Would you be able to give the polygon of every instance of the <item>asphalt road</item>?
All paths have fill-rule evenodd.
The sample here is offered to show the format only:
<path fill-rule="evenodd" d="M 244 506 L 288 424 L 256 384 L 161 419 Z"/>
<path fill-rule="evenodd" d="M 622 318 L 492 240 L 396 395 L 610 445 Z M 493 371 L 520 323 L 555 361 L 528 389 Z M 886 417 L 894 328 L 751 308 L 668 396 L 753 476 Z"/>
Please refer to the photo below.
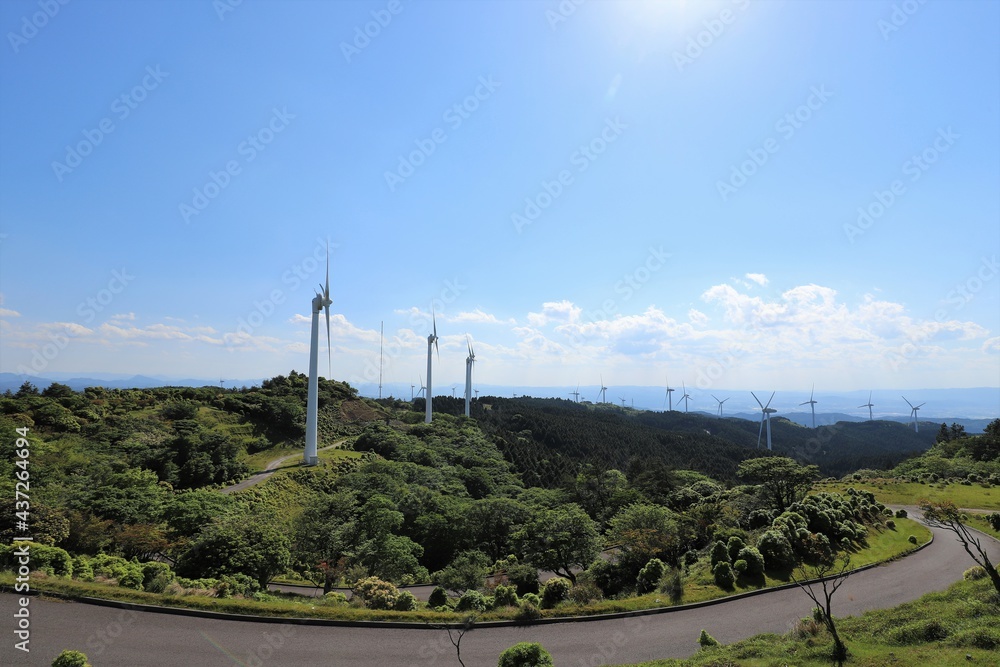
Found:
<path fill-rule="evenodd" d="M 70 602 L 31 599 L 31 651 L 27 654 L 14 649 L 14 613 L 18 603 L 14 594 L 0 594 L 0 665 L 49 665 L 58 652 L 69 647 L 84 651 L 96 667 L 241 666 L 371 665 L 404 666 L 459 665 L 445 630 L 297 626 L 207 619 L 129 611 Z M 784 633 L 809 612 L 811 603 L 800 590 L 790 589 L 695 609 L 623 619 L 532 626 L 475 629 L 462 638 L 462 657 L 468 667 L 493 667 L 501 650 L 520 641 L 537 641 L 550 651 L 559 667 L 579 667 L 688 656 L 698 650 L 697 637 L 703 627 L 724 644 L 764 632 Z M 902 560 L 853 575 L 836 596 L 833 607 L 837 616 L 855 615 L 867 609 L 891 607 L 943 588 L 959 579 L 972 562 L 950 532 L 936 530 L 933 545 Z M 991 558 L 1000 563 L 1000 544 L 989 539 Z"/>

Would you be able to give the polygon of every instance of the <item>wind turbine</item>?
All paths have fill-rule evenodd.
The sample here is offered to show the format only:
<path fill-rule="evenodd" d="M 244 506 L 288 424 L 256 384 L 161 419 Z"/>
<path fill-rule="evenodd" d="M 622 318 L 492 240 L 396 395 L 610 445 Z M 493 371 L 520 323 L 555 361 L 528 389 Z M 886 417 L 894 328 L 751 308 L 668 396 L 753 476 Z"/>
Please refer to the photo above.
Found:
<path fill-rule="evenodd" d="M 765 420 L 767 424 L 767 448 L 770 452 L 772 445 L 770 421 L 770 414 L 778 412 L 774 409 L 769 408 L 770 403 L 776 393 L 774 391 L 766 404 L 762 404 L 753 392 L 751 392 L 755 399 L 761 407 L 762 411 L 761 425 L 759 429 L 757 448 L 759 448 L 760 444 L 761 431 L 763 428 Z"/>
<path fill-rule="evenodd" d="M 685 407 L 685 413 L 689 412 L 688 411 L 688 402 L 691 398 L 686 391 L 686 386 L 682 381 L 682 388 L 683 394 L 680 398 L 684 401 Z"/>
<path fill-rule="evenodd" d="M 578 384 L 576 391 L 568 393 L 570 394 L 568 395 L 573 395 L 575 398 L 575 400 L 578 404 L 580 394 L 579 390 L 579 386 Z"/>
<path fill-rule="evenodd" d="M 414 389 L 416 385 L 415 385 L 411 383 L 411 402 L 413 401 L 414 397 Z"/>
<path fill-rule="evenodd" d="M 432 312 L 432 318 L 433 328 L 432 333 L 428 335 L 427 368 L 428 377 L 426 390 L 425 423 L 431 423 L 432 419 L 432 347 L 437 351 L 439 357 L 438 337 L 436 331 L 436 315 Z"/>
<path fill-rule="evenodd" d="M 328 353 L 329 375 L 332 376 L 332 350 L 330 342 L 330 312 L 329 308 L 331 304 L 329 284 L 329 244 L 327 248 L 326 279 L 325 285 L 320 285 L 321 292 L 317 292 L 312 301 L 311 339 L 307 401 L 306 433 L 304 459 L 305 465 L 312 466 L 318 464 L 317 435 L 318 413 L 318 354 L 319 332 L 319 314 L 321 310 L 325 310 L 326 325 L 328 344 Z"/>
<path fill-rule="evenodd" d="M 669 387 L 669 383 L 668 378 L 664 378 L 667 380 L 666 387 L 666 399 L 669 405 L 668 411 L 673 411 L 672 406 L 672 393 L 676 390 Z"/>
<path fill-rule="evenodd" d="M 911 403 L 904 397 L 903 398 L 911 408 L 911 416 L 913 420 L 913 424 L 915 432 L 919 432 L 917 416 L 917 411 L 926 403 L 922 403 L 916 406 Z"/>
<path fill-rule="evenodd" d="M 380 324 L 380 357 L 379 374 L 378 395 L 380 400 L 382 397 L 382 386 L 383 364 L 383 347 L 384 325 L 384 320 Z"/>
<path fill-rule="evenodd" d="M 811 389 L 810 399 L 807 401 L 800 404 L 800 405 L 810 404 L 812 413 L 812 428 L 814 429 L 816 428 L 815 421 L 815 404 L 818 402 L 813 399 L 814 389 L 814 384 L 812 391 Z"/>
<path fill-rule="evenodd" d="M 426 387 L 423 383 L 422 376 L 418 376 L 420 380 L 420 384 L 419 389 L 416 396 L 420 396 L 422 393 L 426 398 Z"/>
<path fill-rule="evenodd" d="M 619 397 L 620 402 L 621 400 L 622 408 L 626 407 L 625 406 L 625 402 L 627 400 L 623 397 Z"/>
<path fill-rule="evenodd" d="M 869 401 L 865 404 L 858 406 L 859 408 L 864 407 L 868 407 L 870 415 L 869 420 L 871 421 L 873 420 L 872 411 L 873 403 L 871 402 L 872 394 L 870 390 Z"/>
<path fill-rule="evenodd" d="M 716 400 L 718 403 L 718 416 L 722 418 L 722 407 L 723 403 L 729 400 L 729 397 L 726 398 L 721 400 L 716 397 L 712 394 L 712 398 Z"/>
<path fill-rule="evenodd" d="M 603 385 L 603 376 L 601 376 L 601 383 L 600 388 L 598 393 L 602 396 L 601 404 L 606 402 L 606 395 L 607 387 Z"/>
<path fill-rule="evenodd" d="M 474 351 L 471 345 L 471 340 L 467 335 L 468 356 L 466 360 L 466 376 L 465 399 L 465 416 L 470 417 L 470 408 L 472 397 L 472 382 L 473 368 L 475 360 L 475 356 Z"/>

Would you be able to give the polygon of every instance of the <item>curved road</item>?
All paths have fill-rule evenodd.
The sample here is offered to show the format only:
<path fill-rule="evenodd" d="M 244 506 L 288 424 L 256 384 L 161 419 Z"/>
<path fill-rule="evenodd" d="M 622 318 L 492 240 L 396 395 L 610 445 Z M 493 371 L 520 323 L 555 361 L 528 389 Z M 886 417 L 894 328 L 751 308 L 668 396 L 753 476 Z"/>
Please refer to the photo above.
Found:
<path fill-rule="evenodd" d="M 29 606 L 31 613 L 31 651 L 28 655 L 13 648 L 15 595 L 0 594 L 0 625 L 4 625 L 0 664 L 47 666 L 63 648 L 83 650 L 95 666 L 146 667 L 193 665 L 208 667 L 282 665 L 356 665 L 405 666 L 457 665 L 454 648 L 444 630 L 302 626 L 207 619 L 130 611 L 70 602 L 32 599 Z M 501 651 L 519 641 L 538 641 L 551 652 L 557 665 L 572 667 L 636 662 L 660 658 L 689 656 L 698 649 L 697 638 L 702 627 L 725 644 L 763 632 L 783 633 L 810 612 L 811 602 L 796 588 L 695 609 L 623 619 L 523 627 L 481 628 L 468 633 L 462 641 L 462 656 L 467 666 L 494 666 Z M 936 540 L 929 547 L 904 559 L 850 576 L 834 600 L 837 616 L 855 615 L 868 609 L 892 607 L 954 583 L 972 563 L 951 532 L 933 528 Z M 1000 543 L 988 539 L 991 558 L 1000 563 Z"/>
<path fill-rule="evenodd" d="M 220 489 L 219 492 L 223 494 L 228 494 L 241 491 L 252 487 L 263 482 L 275 473 L 281 467 L 284 462 L 302 457 L 302 452 L 297 453 L 278 458 L 268 462 L 263 470 L 252 475 L 246 479 L 236 484 Z M 322 451 L 336 447 L 344 442 L 347 438 L 344 438 L 321 448 L 317 451 Z"/>

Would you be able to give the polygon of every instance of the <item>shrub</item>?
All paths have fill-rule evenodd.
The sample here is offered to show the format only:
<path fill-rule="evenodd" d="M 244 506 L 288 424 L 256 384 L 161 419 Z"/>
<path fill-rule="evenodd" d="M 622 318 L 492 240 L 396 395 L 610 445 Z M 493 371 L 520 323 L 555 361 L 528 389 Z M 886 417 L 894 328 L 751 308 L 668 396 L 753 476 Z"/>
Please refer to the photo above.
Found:
<path fill-rule="evenodd" d="M 507 581 L 516 587 L 518 595 L 522 596 L 528 593 L 538 593 L 539 589 L 538 572 L 537 568 L 527 563 L 517 563 L 508 567 L 506 571 Z"/>
<path fill-rule="evenodd" d="M 732 568 L 737 576 L 742 576 L 746 573 L 748 565 L 746 560 L 738 559 L 733 563 Z"/>
<path fill-rule="evenodd" d="M 758 549 L 751 547 L 744 547 L 738 554 L 738 560 L 742 560 L 746 562 L 746 567 L 745 574 L 750 577 L 758 576 L 764 574 L 765 562 L 764 558 Z"/>
<path fill-rule="evenodd" d="M 979 627 L 963 631 L 952 636 L 949 643 L 955 646 L 976 648 L 984 650 L 995 650 L 1000 649 L 1000 630 L 990 627 Z"/>
<path fill-rule="evenodd" d="M 323 600 L 330 604 L 337 605 L 344 605 L 348 604 L 348 600 L 345 594 L 339 591 L 330 591 L 323 596 Z"/>
<path fill-rule="evenodd" d="M 666 571 L 666 566 L 659 558 L 652 558 L 640 571 L 637 578 L 637 592 L 641 595 L 649 592 L 655 590 L 660 580 Z"/>
<path fill-rule="evenodd" d="M 729 538 L 726 546 L 729 559 L 730 562 L 735 561 L 737 558 L 739 553 L 746 545 L 740 537 L 734 536 Z"/>
<path fill-rule="evenodd" d="M 143 571 L 141 566 L 137 563 L 131 563 L 130 565 L 118 579 L 118 586 L 138 590 L 143 588 Z"/>
<path fill-rule="evenodd" d="M 916 545 L 918 542 L 917 538 L 913 535 L 909 535 L 907 539 L 909 543 Z"/>
<path fill-rule="evenodd" d="M 417 601 L 414 595 L 409 591 L 404 591 L 399 593 L 399 595 L 394 605 L 394 610 L 404 612 L 415 611 L 417 608 Z"/>
<path fill-rule="evenodd" d="M 538 594 L 528 593 L 521 597 L 522 606 L 525 604 L 530 604 L 538 608 L 542 607 L 541 606 L 541 599 Z"/>
<path fill-rule="evenodd" d="M 795 564 L 795 557 L 790 542 L 779 530 L 768 530 L 761 535 L 757 543 L 757 549 L 764 559 L 766 568 L 770 570 L 778 570 L 790 567 Z"/>
<path fill-rule="evenodd" d="M 698 641 L 702 648 L 706 648 L 715 647 L 720 645 L 718 641 L 713 637 L 709 634 L 702 628 Z"/>
<path fill-rule="evenodd" d="M 562 601 L 567 599 L 569 591 L 572 586 L 571 582 L 565 578 L 555 577 L 547 581 L 542 589 L 541 597 L 542 601 L 542 608 L 552 608 Z"/>
<path fill-rule="evenodd" d="M 503 651 L 499 656 L 498 667 L 550 667 L 554 665 L 551 655 L 538 643 L 520 642 Z"/>
<path fill-rule="evenodd" d="M 502 584 L 497 586 L 494 592 L 494 607 L 518 607 L 519 601 L 516 587 L 512 585 L 504 585 Z"/>
<path fill-rule="evenodd" d="M 989 515 L 987 515 L 986 519 L 992 528 L 994 530 L 1000 532 L 1000 513 L 992 513 Z"/>
<path fill-rule="evenodd" d="M 890 519 L 885 522 L 886 529 L 887 528 L 891 530 L 895 530 L 896 526 L 895 521 L 891 519 Z"/>
<path fill-rule="evenodd" d="M 152 561 L 142 564 L 142 589 L 148 592 L 161 593 L 173 579 L 174 575 L 169 565 L 166 563 Z"/>
<path fill-rule="evenodd" d="M 55 659 L 51 664 L 54 667 L 91 667 L 86 655 L 81 652 L 70 650 L 63 650 Z"/>
<path fill-rule="evenodd" d="M 896 510 L 895 514 L 895 518 L 907 518 L 908 514 L 906 510 L 901 508 L 901 509 Z"/>
<path fill-rule="evenodd" d="M 446 606 L 448 602 L 448 596 L 446 590 L 441 586 L 436 586 L 433 590 L 428 599 L 428 605 L 433 608 Z"/>
<path fill-rule="evenodd" d="M 694 550 L 690 550 L 684 553 L 684 566 L 689 567 L 697 563 L 699 556 L 698 552 Z"/>
<path fill-rule="evenodd" d="M 719 562 L 729 562 L 729 554 L 725 543 L 721 541 L 716 541 L 713 545 L 710 552 L 710 563 L 713 569 Z"/>
<path fill-rule="evenodd" d="M 459 612 L 482 612 L 487 610 L 488 606 L 485 596 L 477 590 L 471 589 L 465 591 L 459 599 L 457 604 L 455 610 Z"/>
<path fill-rule="evenodd" d="M 731 565 L 724 561 L 719 563 L 713 568 L 713 572 L 716 584 L 723 589 L 731 589 L 735 582 L 735 574 Z"/>
<path fill-rule="evenodd" d="M 352 589 L 355 598 L 360 600 L 367 607 L 373 609 L 388 610 L 394 607 L 399 595 L 397 588 L 391 583 L 382 580 L 376 577 L 367 577 L 356 582 Z"/>
<path fill-rule="evenodd" d="M 84 555 L 77 556 L 72 559 L 72 569 L 74 577 L 82 581 L 91 582 L 94 578 L 94 571 L 90 564 L 90 559 Z"/>
<path fill-rule="evenodd" d="M 970 568 L 963 573 L 963 578 L 966 580 L 973 581 L 982 579 L 987 576 L 986 570 L 980 566 L 975 566 Z"/>
<path fill-rule="evenodd" d="M 909 623 L 894 629 L 889 636 L 891 642 L 902 644 L 917 644 L 941 640 L 947 638 L 950 632 L 938 619 L 927 619 Z"/>
<path fill-rule="evenodd" d="M 683 600 L 684 588 L 681 572 L 677 569 L 673 569 L 662 579 L 660 587 L 661 592 L 666 593 L 673 604 L 678 604 Z"/>
<path fill-rule="evenodd" d="M 599 558 L 591 564 L 587 571 L 593 582 L 599 587 L 606 598 L 612 598 L 630 588 L 635 582 L 626 566 L 619 562 L 607 561 Z"/>
<path fill-rule="evenodd" d="M 528 593 L 521 601 L 521 605 L 515 615 L 515 620 L 523 622 L 529 622 L 541 618 L 542 614 L 537 605 L 528 598 L 533 597 L 537 599 L 537 595 Z"/>

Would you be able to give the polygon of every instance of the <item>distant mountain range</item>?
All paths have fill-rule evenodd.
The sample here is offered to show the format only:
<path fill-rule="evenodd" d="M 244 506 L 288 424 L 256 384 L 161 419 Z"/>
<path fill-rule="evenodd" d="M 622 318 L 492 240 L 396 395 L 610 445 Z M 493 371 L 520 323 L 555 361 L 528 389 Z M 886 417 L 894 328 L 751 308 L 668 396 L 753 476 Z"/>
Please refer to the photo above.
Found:
<path fill-rule="evenodd" d="M 980 433 L 991 420 L 1000 417 L 1000 387 L 939 389 L 875 390 L 871 392 L 874 419 L 904 422 L 910 421 L 909 408 L 903 399 L 904 395 L 916 405 L 927 403 L 918 414 L 920 423 L 961 423 L 969 433 Z M 84 374 L 52 373 L 40 377 L 0 372 L 0 391 L 15 391 L 27 380 L 41 390 L 53 382 L 62 383 L 78 391 L 90 386 L 124 389 L 169 386 L 220 386 L 218 379 L 113 374 L 93 372 Z M 711 416 L 717 415 L 717 404 L 712 394 L 724 400 L 723 415 L 759 421 L 760 411 L 749 391 L 714 388 L 706 392 L 689 386 L 689 411 Z M 844 392 L 817 392 L 816 426 L 865 421 L 868 417 L 867 408 L 856 407 L 869 402 L 869 390 Z M 667 408 L 665 387 L 635 386 L 609 386 L 607 402 L 620 405 L 623 397 L 626 406 L 661 412 Z M 570 398 L 576 387 L 558 386 L 536 387 L 517 387 L 481 384 L 477 386 L 480 396 L 520 396 Z M 805 426 L 812 426 L 811 413 L 802 411 L 800 404 L 810 398 L 807 390 L 800 393 L 782 391 L 776 393 L 771 405 L 778 410 L 778 415 Z M 401 383 L 384 383 L 380 395 L 409 400 L 412 393 L 419 393 L 419 386 Z M 221 385 L 227 389 L 261 385 L 260 377 L 245 379 L 224 379 Z M 453 386 L 456 397 L 461 397 L 465 387 L 457 384 L 443 384 L 436 387 L 435 396 L 451 396 Z M 355 386 L 361 395 L 371 397 L 379 396 L 378 384 L 361 383 Z M 581 401 L 598 397 L 597 385 L 579 386 Z M 674 410 L 683 410 L 679 386 L 672 397 Z M 765 402 L 771 392 L 755 392 Z"/>

